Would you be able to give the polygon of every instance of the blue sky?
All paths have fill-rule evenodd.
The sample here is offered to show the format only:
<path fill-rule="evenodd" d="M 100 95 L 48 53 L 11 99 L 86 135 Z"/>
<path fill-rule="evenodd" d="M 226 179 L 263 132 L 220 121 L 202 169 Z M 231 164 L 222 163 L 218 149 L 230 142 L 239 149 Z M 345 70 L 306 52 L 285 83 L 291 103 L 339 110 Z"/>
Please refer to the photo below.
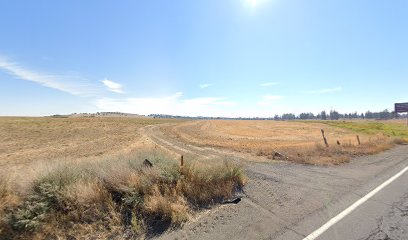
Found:
<path fill-rule="evenodd" d="M 296 113 L 335 109 L 344 112 L 392 109 L 394 102 L 408 101 L 408 1 L 350 0 L 198 0 L 168 1 L 164 0 L 126 1 L 85 1 L 81 0 L 59 1 L 27 1 L 0 1 L 0 115 L 42 115 L 81 112 L 118 111 L 145 114 L 153 113 L 216 116 L 270 116 L 286 112 Z"/>

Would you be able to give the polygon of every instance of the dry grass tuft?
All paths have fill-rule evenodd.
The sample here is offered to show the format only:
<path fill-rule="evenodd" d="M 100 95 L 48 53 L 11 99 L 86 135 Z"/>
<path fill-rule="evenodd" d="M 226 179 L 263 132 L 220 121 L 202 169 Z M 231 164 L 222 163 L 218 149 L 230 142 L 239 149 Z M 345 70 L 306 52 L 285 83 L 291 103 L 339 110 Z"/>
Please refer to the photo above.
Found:
<path fill-rule="evenodd" d="M 393 140 L 382 136 L 377 136 L 376 138 L 358 145 L 346 143 L 339 145 L 331 145 L 327 147 L 322 144 L 316 143 L 314 147 L 300 148 L 295 151 L 288 152 L 288 156 L 291 161 L 300 163 L 320 165 L 336 165 L 349 162 L 352 158 L 360 156 L 375 154 L 392 148 L 395 145 Z"/>
<path fill-rule="evenodd" d="M 133 155 L 78 162 L 70 161 L 55 163 L 51 166 L 36 164 L 39 169 L 31 171 L 31 181 L 25 181 L 27 193 L 14 194 L 13 184 L 5 179 L 0 179 L 0 239 L 42 239 L 46 238 L 61 239 L 71 238 L 82 239 L 95 238 L 99 239 L 116 238 L 133 238 L 145 235 L 153 235 L 158 234 L 170 227 L 177 227 L 187 221 L 196 210 L 218 203 L 230 197 L 245 184 L 245 175 L 241 167 L 230 163 L 225 163 L 208 166 L 190 163 L 180 170 L 177 161 L 157 152 L 146 152 Z M 151 168 L 143 166 L 142 162 L 146 157 L 155 165 Z"/>
<path fill-rule="evenodd" d="M 400 145 L 404 145 L 408 144 L 408 140 L 407 139 L 397 138 L 393 138 L 393 140 L 392 140 L 394 144 Z"/>
<path fill-rule="evenodd" d="M 0 175 L 0 236 L 10 231 L 10 227 L 8 226 L 6 222 L 7 220 L 4 216 L 12 209 L 17 206 L 20 202 L 20 201 L 19 197 L 14 194 L 12 190 L 11 184 L 12 184 L 10 180 L 7 176 L 3 175 Z"/>
<path fill-rule="evenodd" d="M 221 200 L 231 198 L 234 192 L 240 190 L 247 181 L 243 168 L 237 165 L 232 164 L 228 162 L 224 162 L 223 165 L 203 166 L 198 167 L 193 164 L 185 166 L 182 171 L 185 181 L 182 181 L 179 187 L 186 197 L 196 204 L 201 205 L 212 204 Z"/>

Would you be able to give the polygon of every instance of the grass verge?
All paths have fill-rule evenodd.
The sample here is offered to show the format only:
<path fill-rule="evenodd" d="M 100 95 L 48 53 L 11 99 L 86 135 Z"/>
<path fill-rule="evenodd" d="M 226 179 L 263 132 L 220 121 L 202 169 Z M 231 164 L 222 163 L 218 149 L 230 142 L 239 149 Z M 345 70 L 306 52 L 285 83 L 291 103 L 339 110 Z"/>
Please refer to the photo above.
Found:
<path fill-rule="evenodd" d="M 327 125 L 353 131 L 357 134 L 362 134 L 361 139 L 365 138 L 360 144 L 352 143 L 352 141 L 344 142 L 338 145 L 330 144 L 329 148 L 321 144 L 316 143 L 314 147 L 299 149 L 290 155 L 291 160 L 296 162 L 312 164 L 325 165 L 340 164 L 345 162 L 349 162 L 351 158 L 364 155 L 375 154 L 390 149 L 395 145 L 408 143 L 408 128 L 403 124 L 396 122 L 361 121 L 315 121 Z"/>
<path fill-rule="evenodd" d="M 381 134 L 377 134 L 370 137 L 365 136 L 360 138 L 362 139 L 361 144 L 350 141 L 343 141 L 338 144 L 329 144 L 328 148 L 324 144 L 316 142 L 314 145 L 306 145 L 297 147 L 296 149 L 292 148 L 281 148 L 278 153 L 273 149 L 261 149 L 255 154 L 258 156 L 265 156 L 269 159 L 280 160 L 285 160 L 302 164 L 325 165 L 336 165 L 349 162 L 353 158 L 361 156 L 375 154 L 390 149 L 397 144 L 404 144 L 404 140 L 400 138 L 391 138 Z"/>
<path fill-rule="evenodd" d="M 372 135 L 379 134 L 383 134 L 389 137 L 400 139 L 408 143 L 408 127 L 402 124 L 392 123 L 379 122 L 365 121 L 323 121 L 322 123 L 332 126 L 341 128 L 351 130 L 357 133 L 362 133 Z"/>
<path fill-rule="evenodd" d="M 180 226 L 189 219 L 195 211 L 221 202 L 232 197 L 236 191 L 242 188 L 246 180 L 245 174 L 241 166 L 226 162 L 214 163 L 207 165 L 198 162 L 188 163 L 180 170 L 177 161 L 157 152 L 147 152 L 133 155 L 81 162 L 65 162 L 42 168 L 36 170 L 32 176 L 25 176 L 31 180 L 25 183 L 24 191 L 19 191 L 17 182 L 4 178 L 0 178 L 0 239 L 87 239 L 91 238 L 102 239 L 120 239 L 135 238 L 159 234 L 169 228 Z M 142 162 L 146 157 L 153 163 L 153 167 L 145 167 Z"/>

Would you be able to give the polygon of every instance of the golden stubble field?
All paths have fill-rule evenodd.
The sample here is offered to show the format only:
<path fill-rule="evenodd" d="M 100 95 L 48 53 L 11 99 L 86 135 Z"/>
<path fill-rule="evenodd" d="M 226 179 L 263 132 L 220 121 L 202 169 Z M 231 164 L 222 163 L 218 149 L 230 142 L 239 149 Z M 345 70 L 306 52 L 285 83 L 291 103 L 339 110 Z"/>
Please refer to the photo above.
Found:
<path fill-rule="evenodd" d="M 171 132 L 183 139 L 200 145 L 224 147 L 238 149 L 251 149 L 274 148 L 279 149 L 291 147 L 300 147 L 314 145 L 323 142 L 321 133 L 321 129 L 323 129 L 330 145 L 337 144 L 337 140 L 343 143 L 356 143 L 356 134 L 350 131 L 325 125 L 320 123 L 303 122 L 273 121 L 200 121 L 198 122 L 189 122 L 167 128 Z M 368 141 L 370 137 L 362 135 L 360 140 Z"/>
<path fill-rule="evenodd" d="M 0 117 L 0 165 L 9 165 L 32 162 L 38 160 L 44 161 L 58 159 L 77 159 L 101 156 L 117 153 L 123 153 L 134 148 L 146 147 L 138 130 L 147 125 L 167 123 L 161 127 L 166 135 L 198 146 L 217 147 L 229 149 L 271 159 L 276 151 L 292 156 L 293 161 L 301 162 L 326 163 L 330 162 L 345 161 L 344 155 L 355 155 L 379 152 L 390 147 L 388 139 L 380 134 L 369 134 L 359 133 L 362 145 L 357 147 L 356 132 L 349 129 L 332 126 L 320 122 L 308 121 L 304 122 L 296 121 L 254 121 L 222 120 L 187 121 L 144 118 L 83 118 L 18 117 Z M 324 148 L 320 129 L 324 129 L 330 148 Z M 342 146 L 336 145 L 338 140 Z M 401 120 L 394 123 L 401 124 Z"/>
<path fill-rule="evenodd" d="M 390 148 L 389 139 L 381 134 L 371 135 L 358 133 L 362 145 L 358 146 L 356 132 L 347 129 L 330 126 L 324 123 L 309 121 L 265 121 L 261 120 L 257 121 L 235 120 L 231 121 L 227 120 L 211 120 L 207 121 L 197 121 L 187 122 L 175 125 L 168 125 L 161 127 L 168 135 L 175 136 L 186 142 L 201 146 L 226 148 L 241 152 L 245 152 L 260 156 L 266 156 L 273 159 L 273 154 L 277 151 L 292 157 L 288 160 L 299 162 L 315 163 L 319 164 L 336 163 L 347 161 L 351 155 L 355 155 L 375 153 Z M 321 133 L 323 128 L 330 147 L 325 149 Z M 336 144 L 338 140 L 340 145 Z"/>
<path fill-rule="evenodd" d="M 72 159 L 98 156 L 122 151 L 140 142 L 140 135 L 137 130 L 147 125 L 156 124 L 174 121 L 145 118 L 62 118 L 40 117 L 0 117 L 0 165 L 7 164 L 12 164 L 25 163 L 37 160 L 62 159 L 67 158 Z"/>

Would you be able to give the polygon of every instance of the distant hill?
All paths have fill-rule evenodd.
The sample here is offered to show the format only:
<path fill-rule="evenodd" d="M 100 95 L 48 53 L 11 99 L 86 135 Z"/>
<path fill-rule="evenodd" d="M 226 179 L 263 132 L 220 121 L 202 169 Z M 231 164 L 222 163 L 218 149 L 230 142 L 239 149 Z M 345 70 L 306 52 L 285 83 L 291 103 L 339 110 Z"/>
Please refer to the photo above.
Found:
<path fill-rule="evenodd" d="M 138 114 L 125 113 L 119 112 L 99 112 L 95 113 L 76 113 L 64 115 L 51 115 L 51 117 L 69 118 L 84 117 L 119 117 L 138 118 L 146 118 L 146 116 Z"/>

